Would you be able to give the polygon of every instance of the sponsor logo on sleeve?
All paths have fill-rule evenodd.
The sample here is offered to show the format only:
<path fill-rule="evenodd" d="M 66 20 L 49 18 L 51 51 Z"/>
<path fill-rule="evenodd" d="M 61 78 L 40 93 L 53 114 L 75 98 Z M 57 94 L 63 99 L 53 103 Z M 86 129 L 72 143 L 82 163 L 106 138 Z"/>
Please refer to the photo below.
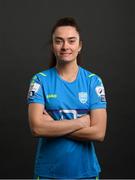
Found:
<path fill-rule="evenodd" d="M 101 102 L 106 102 L 106 98 L 105 95 L 101 95 Z"/>
<path fill-rule="evenodd" d="M 103 86 L 97 86 L 96 88 L 96 92 L 98 96 L 105 95 L 105 91 Z"/>
<path fill-rule="evenodd" d="M 29 94 L 28 92 L 29 96 L 33 96 L 36 92 L 37 93 L 40 87 L 40 84 L 39 84 L 35 82 L 33 83 L 31 83 L 29 90 Z"/>
<path fill-rule="evenodd" d="M 105 95 L 105 91 L 103 86 L 97 86 L 95 89 L 98 96 L 101 97 L 101 102 L 105 102 L 106 100 Z"/>

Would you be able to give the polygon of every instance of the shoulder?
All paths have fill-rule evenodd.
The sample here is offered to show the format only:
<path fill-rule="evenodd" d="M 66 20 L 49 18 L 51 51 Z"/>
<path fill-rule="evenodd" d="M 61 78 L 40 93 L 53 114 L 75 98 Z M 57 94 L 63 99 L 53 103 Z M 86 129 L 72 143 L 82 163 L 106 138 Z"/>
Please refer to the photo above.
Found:
<path fill-rule="evenodd" d="M 81 76 L 84 76 L 85 79 L 90 82 L 101 81 L 102 81 L 99 75 L 96 74 L 88 70 L 81 67 L 80 68 L 81 72 Z"/>
<path fill-rule="evenodd" d="M 39 80 L 37 81 L 42 81 L 49 78 L 50 77 L 52 73 L 54 68 L 49 68 L 51 69 L 47 69 L 43 71 L 37 73 L 33 75 L 32 80 L 34 81 Z"/>

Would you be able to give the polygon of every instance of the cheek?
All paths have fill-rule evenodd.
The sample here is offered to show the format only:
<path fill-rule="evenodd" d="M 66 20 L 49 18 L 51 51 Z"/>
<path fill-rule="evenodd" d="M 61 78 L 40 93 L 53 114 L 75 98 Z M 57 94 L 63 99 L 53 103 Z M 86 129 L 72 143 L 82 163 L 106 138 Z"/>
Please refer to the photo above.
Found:
<path fill-rule="evenodd" d="M 80 50 L 81 49 L 77 46 L 73 48 L 74 52 L 77 54 L 78 54 Z"/>
<path fill-rule="evenodd" d="M 74 48 L 75 51 L 79 51 L 81 46 L 80 46 L 79 42 L 75 44 L 73 48 Z"/>
<path fill-rule="evenodd" d="M 58 46 L 54 45 L 53 44 L 52 49 L 53 53 L 56 54 L 59 50 L 60 48 Z"/>

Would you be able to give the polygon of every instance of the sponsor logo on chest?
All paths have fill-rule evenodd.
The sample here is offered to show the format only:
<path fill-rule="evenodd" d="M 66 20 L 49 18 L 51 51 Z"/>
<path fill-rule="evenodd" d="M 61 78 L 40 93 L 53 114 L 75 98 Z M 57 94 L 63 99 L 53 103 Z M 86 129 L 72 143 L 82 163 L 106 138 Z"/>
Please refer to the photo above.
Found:
<path fill-rule="evenodd" d="M 49 94 L 45 97 L 48 99 L 52 99 L 57 98 L 57 94 Z"/>

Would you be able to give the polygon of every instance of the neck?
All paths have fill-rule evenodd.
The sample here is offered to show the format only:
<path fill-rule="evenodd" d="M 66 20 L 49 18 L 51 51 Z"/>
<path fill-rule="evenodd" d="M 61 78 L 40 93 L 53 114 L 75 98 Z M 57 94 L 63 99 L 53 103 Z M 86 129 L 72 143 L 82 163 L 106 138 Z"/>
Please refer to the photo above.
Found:
<path fill-rule="evenodd" d="M 58 63 L 57 61 L 56 68 L 60 76 L 64 79 L 68 81 L 70 81 L 70 82 L 75 80 L 78 72 L 78 66 L 76 62 L 75 60 L 74 62 L 64 63 Z"/>
<path fill-rule="evenodd" d="M 57 62 L 56 67 L 56 68 L 60 74 L 71 74 L 77 71 L 78 71 L 78 66 L 76 62 L 76 61 L 72 62 L 66 63 L 61 63 Z"/>

